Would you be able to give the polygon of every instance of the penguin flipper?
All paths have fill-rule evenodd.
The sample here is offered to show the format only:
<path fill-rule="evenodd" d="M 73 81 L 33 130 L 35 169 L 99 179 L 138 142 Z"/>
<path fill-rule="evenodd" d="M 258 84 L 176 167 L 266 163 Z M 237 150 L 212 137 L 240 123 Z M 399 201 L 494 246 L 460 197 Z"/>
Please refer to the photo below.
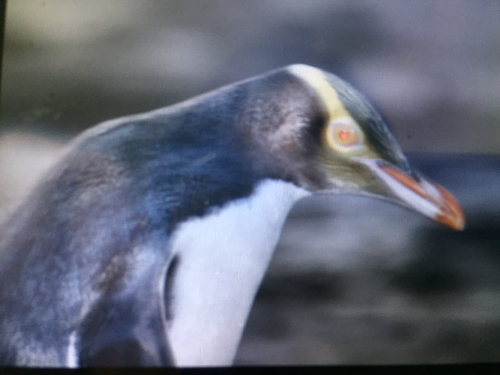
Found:
<path fill-rule="evenodd" d="M 164 299 L 158 288 L 160 281 L 164 279 L 163 262 L 150 253 L 144 256 L 150 259 L 149 265 L 139 265 L 137 261 L 128 261 L 136 265 L 123 273 L 119 282 L 109 284 L 101 290 L 101 296 L 86 315 L 79 325 L 77 336 L 78 365 L 82 367 L 107 366 L 174 366 L 173 361 L 167 338 L 166 329 Z"/>
<path fill-rule="evenodd" d="M 78 365 L 82 367 L 111 366 L 173 366 L 173 362 L 165 332 L 165 327 L 160 306 L 155 307 L 153 303 L 144 305 L 145 298 L 134 298 L 137 296 L 131 295 L 125 298 L 103 298 L 85 318 L 80 326 L 78 334 Z"/>
<path fill-rule="evenodd" d="M 166 337 L 160 309 L 156 311 L 144 311 L 149 307 L 136 303 L 139 301 L 131 299 L 103 301 L 99 304 L 87 315 L 80 328 L 79 337 L 79 366 L 84 367 L 107 366 L 172 366 L 173 363 Z"/>

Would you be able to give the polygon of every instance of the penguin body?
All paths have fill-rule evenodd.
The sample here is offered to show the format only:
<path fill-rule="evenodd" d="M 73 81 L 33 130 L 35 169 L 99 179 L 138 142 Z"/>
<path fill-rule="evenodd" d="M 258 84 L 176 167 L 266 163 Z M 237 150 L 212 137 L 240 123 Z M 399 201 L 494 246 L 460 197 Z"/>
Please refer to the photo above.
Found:
<path fill-rule="evenodd" d="M 397 143 L 376 111 L 356 90 L 337 77 L 305 65 L 292 65 L 215 91 L 173 106 L 104 123 L 85 132 L 69 146 L 67 153 L 1 231 L 0 252 L 0 365 L 69 367 L 113 365 L 144 366 L 231 365 L 255 294 L 269 263 L 287 213 L 296 201 L 312 193 L 355 193 L 376 196 L 413 208 L 455 229 L 462 229 L 464 220 L 458 204 L 447 191 L 413 172 Z"/>

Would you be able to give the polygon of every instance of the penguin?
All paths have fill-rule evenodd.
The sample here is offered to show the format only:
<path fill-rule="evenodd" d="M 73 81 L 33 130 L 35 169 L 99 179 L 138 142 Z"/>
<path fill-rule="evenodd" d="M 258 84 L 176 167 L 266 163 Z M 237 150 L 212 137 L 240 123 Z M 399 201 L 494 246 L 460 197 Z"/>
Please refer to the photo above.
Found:
<path fill-rule="evenodd" d="M 444 188 L 413 170 L 382 117 L 361 93 L 339 77 L 311 66 L 297 64 L 278 69 L 216 90 L 169 107 L 104 122 L 82 133 L 69 145 L 63 157 L 1 229 L 0 246 L 0 364 L 4 366 L 71 367 L 106 366 L 231 366 L 254 298 L 268 266 L 287 214 L 296 201 L 313 194 L 360 194 L 384 199 L 415 210 L 455 230 L 464 229 L 465 217 L 456 199 Z"/>

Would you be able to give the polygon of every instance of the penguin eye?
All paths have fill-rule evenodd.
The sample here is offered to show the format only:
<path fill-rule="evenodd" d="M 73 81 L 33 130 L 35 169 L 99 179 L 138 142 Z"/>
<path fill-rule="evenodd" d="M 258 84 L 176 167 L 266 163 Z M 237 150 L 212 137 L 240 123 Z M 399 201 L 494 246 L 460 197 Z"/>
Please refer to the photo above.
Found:
<path fill-rule="evenodd" d="M 335 144 L 343 147 L 356 146 L 361 143 L 360 137 L 357 129 L 350 125 L 345 123 L 338 123 L 332 125 L 331 130 L 331 137 L 334 143 Z"/>

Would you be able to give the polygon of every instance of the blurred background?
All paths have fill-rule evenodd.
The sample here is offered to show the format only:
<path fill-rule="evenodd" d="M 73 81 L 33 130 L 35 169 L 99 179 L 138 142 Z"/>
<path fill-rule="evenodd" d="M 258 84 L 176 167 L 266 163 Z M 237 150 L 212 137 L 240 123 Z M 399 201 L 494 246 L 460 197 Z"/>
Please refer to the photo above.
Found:
<path fill-rule="evenodd" d="M 153 0 L 147 1 L 119 0 L 8 0 L 2 72 L 0 132 L 0 222 L 4 221 L 58 157 L 69 139 L 85 129 L 108 119 L 169 105 L 223 85 L 293 63 L 306 63 L 337 74 L 358 87 L 380 108 L 413 164 L 454 193 L 467 215 L 467 230 L 458 234 L 402 208 L 367 198 L 344 196 L 312 197 L 300 202 L 291 212 L 270 269 L 259 292 L 235 364 L 363 364 L 495 361 L 500 360 L 500 3 L 496 1 L 449 0 L 445 1 L 239 0 Z"/>

